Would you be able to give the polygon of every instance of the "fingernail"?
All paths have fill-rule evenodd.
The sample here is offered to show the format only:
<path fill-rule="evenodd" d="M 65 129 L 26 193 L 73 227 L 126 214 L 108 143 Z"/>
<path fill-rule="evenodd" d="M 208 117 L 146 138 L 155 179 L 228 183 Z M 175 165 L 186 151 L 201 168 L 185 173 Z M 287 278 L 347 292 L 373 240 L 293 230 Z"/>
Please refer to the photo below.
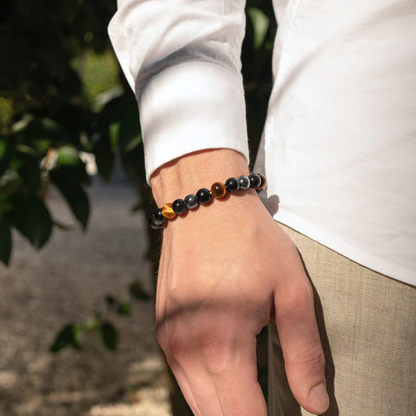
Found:
<path fill-rule="evenodd" d="M 309 401 L 311 405 L 319 414 L 323 413 L 328 409 L 329 405 L 329 397 L 324 383 L 322 383 L 318 385 L 311 389 L 309 396 Z"/>

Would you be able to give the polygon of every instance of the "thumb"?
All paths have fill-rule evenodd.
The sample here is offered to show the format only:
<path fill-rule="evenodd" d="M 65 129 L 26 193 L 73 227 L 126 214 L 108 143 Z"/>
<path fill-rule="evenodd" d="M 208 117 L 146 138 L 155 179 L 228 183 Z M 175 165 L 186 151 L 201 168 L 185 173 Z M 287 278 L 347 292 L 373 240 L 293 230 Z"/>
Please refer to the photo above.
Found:
<path fill-rule="evenodd" d="M 326 411 L 329 405 L 329 398 L 327 393 L 325 375 L 325 359 L 315 316 L 314 305 L 314 298 L 312 288 L 306 276 L 301 273 L 298 279 L 292 278 L 290 284 L 290 289 L 279 289 L 275 295 L 275 320 L 285 363 L 285 369 L 291 391 L 298 402 L 304 409 L 311 413 L 320 415 Z"/>

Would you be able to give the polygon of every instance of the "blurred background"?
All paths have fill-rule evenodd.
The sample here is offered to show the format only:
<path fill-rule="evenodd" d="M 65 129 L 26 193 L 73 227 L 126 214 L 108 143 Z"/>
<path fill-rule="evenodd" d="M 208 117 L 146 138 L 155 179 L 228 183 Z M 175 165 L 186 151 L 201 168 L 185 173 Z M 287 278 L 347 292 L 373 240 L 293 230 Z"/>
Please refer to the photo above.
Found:
<path fill-rule="evenodd" d="M 0 10 L 0 416 L 119 416 L 123 415 L 192 416 L 167 366 L 154 336 L 154 306 L 156 277 L 160 251 L 160 231 L 151 229 L 146 218 L 156 207 L 145 179 L 143 147 L 137 103 L 122 74 L 107 35 L 107 26 L 116 9 L 116 0 L 1 0 Z M 271 59 L 276 27 L 271 0 L 246 0 L 246 34 L 243 45 L 242 57 L 252 168 L 262 132 L 272 85 Z M 259 379 L 267 399 L 267 335 L 264 330 L 258 337 Z"/>

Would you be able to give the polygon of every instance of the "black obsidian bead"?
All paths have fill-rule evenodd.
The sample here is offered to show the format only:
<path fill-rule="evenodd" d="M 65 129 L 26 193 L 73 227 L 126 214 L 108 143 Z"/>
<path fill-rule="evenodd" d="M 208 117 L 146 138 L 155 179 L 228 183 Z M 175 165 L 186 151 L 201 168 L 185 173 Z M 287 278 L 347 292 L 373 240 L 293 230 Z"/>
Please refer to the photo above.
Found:
<path fill-rule="evenodd" d="M 202 188 L 198 190 L 196 194 L 197 200 L 199 204 L 206 204 L 210 202 L 212 198 L 211 193 L 207 188 Z"/>
<path fill-rule="evenodd" d="M 160 208 L 158 208 L 154 213 L 154 215 L 155 219 L 161 223 L 164 223 L 167 219 L 162 213 L 162 209 Z"/>
<path fill-rule="evenodd" d="M 187 209 L 187 207 L 186 207 L 183 199 L 177 199 L 172 203 L 172 207 L 175 213 L 178 214 L 183 214 Z"/>
<path fill-rule="evenodd" d="M 189 194 L 191 195 L 187 195 L 184 199 L 184 205 L 185 205 L 187 209 L 193 209 L 197 207 L 198 205 L 198 203 L 197 198 L 195 194 Z"/>
<path fill-rule="evenodd" d="M 236 192 L 239 188 L 239 183 L 237 179 L 238 178 L 232 177 L 230 178 L 228 178 L 225 183 L 225 186 L 228 191 L 232 193 Z"/>
<path fill-rule="evenodd" d="M 154 213 L 153 213 L 148 217 L 148 221 L 152 229 L 158 229 L 162 228 L 162 222 L 157 220 Z"/>
<path fill-rule="evenodd" d="M 250 181 L 248 176 L 244 175 L 242 175 L 237 179 L 239 184 L 239 189 L 244 190 L 246 190 L 250 188 Z"/>
<path fill-rule="evenodd" d="M 250 188 L 256 188 L 261 185 L 261 178 L 258 174 L 254 173 L 253 173 L 249 175 L 250 184 Z"/>

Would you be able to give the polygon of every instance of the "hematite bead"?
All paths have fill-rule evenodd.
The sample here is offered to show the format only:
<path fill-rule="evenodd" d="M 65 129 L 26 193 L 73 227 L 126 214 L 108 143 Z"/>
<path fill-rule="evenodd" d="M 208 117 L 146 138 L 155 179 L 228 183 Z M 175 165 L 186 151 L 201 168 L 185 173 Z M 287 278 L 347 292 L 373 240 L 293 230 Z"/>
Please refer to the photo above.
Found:
<path fill-rule="evenodd" d="M 254 173 L 253 173 L 249 175 L 250 184 L 250 188 L 257 188 L 261 183 L 261 178 L 258 174 Z"/>
<path fill-rule="evenodd" d="M 153 214 L 156 220 L 162 223 L 163 223 L 168 219 L 162 214 L 162 210 L 163 209 L 159 208 Z"/>
<path fill-rule="evenodd" d="M 162 209 L 162 213 L 166 218 L 171 219 L 175 217 L 176 215 L 176 214 L 172 208 L 172 203 L 167 203 L 163 205 Z"/>
<path fill-rule="evenodd" d="M 197 191 L 196 196 L 197 200 L 199 204 L 206 204 L 211 201 L 212 197 L 210 191 L 206 188 L 202 188 Z"/>
<path fill-rule="evenodd" d="M 263 174 L 259 173 L 258 175 L 259 175 L 261 179 L 261 183 L 257 188 L 258 190 L 262 190 L 267 184 L 267 180 L 265 176 Z"/>
<path fill-rule="evenodd" d="M 184 200 L 182 199 L 177 199 L 172 203 L 172 207 L 175 213 L 181 215 L 179 214 L 183 214 L 187 209 L 187 208 L 184 203 Z"/>
<path fill-rule="evenodd" d="M 237 179 L 238 178 L 232 177 L 230 178 L 228 178 L 225 183 L 225 186 L 228 191 L 232 193 L 236 192 L 239 188 L 239 183 Z"/>
<path fill-rule="evenodd" d="M 226 189 L 225 185 L 221 182 L 214 182 L 211 187 L 211 195 L 216 198 L 222 198 L 226 193 Z"/>
<path fill-rule="evenodd" d="M 198 203 L 197 198 L 195 194 L 189 194 L 191 195 L 187 195 L 184 199 L 184 205 L 189 209 L 193 209 L 197 207 L 198 205 Z"/>
<path fill-rule="evenodd" d="M 246 190 L 250 188 L 250 180 L 248 176 L 244 175 L 243 175 L 238 178 L 239 189 L 244 190 Z"/>

